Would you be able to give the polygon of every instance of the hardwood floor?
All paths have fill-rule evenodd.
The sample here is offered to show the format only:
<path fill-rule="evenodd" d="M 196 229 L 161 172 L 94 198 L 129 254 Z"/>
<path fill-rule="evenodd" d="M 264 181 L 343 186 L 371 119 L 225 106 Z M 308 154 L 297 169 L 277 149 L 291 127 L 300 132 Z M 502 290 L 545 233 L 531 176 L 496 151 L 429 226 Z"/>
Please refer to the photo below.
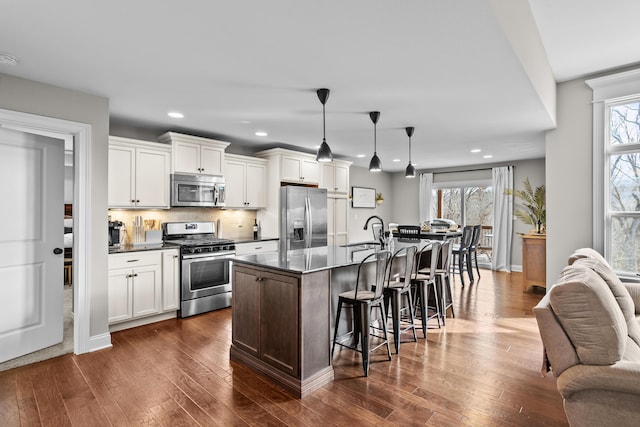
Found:
<path fill-rule="evenodd" d="M 458 279 L 455 283 L 455 319 L 448 318 L 445 329 L 429 329 L 428 338 L 401 344 L 399 356 L 394 354 L 391 362 L 386 361 L 386 354 L 374 355 L 368 379 L 363 377 L 360 356 L 348 350 L 337 351 L 334 360 L 336 380 L 301 400 L 292 397 L 257 374 L 229 361 L 231 334 L 231 311 L 226 309 L 182 320 L 174 319 L 112 334 L 113 348 L 80 356 L 68 355 L 0 373 L 0 426 L 63 425 L 91 426 L 112 425 L 327 425 L 404 425 L 423 424 L 437 426 L 567 426 L 554 376 L 543 378 L 540 374 L 542 347 L 531 309 L 542 297 L 542 293 L 522 294 L 521 273 L 499 273 L 483 270 L 479 283 L 461 288 Z"/>

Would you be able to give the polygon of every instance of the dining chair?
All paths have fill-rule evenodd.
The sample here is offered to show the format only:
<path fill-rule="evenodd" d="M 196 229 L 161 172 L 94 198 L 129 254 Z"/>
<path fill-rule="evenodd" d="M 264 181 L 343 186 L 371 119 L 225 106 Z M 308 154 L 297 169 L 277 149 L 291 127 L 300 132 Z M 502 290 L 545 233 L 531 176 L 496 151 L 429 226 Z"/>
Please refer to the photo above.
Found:
<path fill-rule="evenodd" d="M 482 231 L 482 224 L 477 225 L 473 226 L 473 232 L 471 244 L 469 248 L 469 265 L 471 265 L 472 260 L 475 264 L 475 268 L 479 279 L 481 278 L 478 263 L 478 251 L 479 243 Z"/>
<path fill-rule="evenodd" d="M 417 246 L 411 246 L 402 248 L 395 252 L 389 263 L 387 283 L 384 289 L 384 304 L 387 315 L 391 314 L 392 320 L 395 351 L 398 355 L 401 341 L 401 337 L 404 332 L 411 330 L 413 334 L 413 342 L 417 341 L 417 337 L 415 327 L 411 289 L 411 280 L 402 280 L 413 275 L 416 258 Z M 403 263 L 400 267 L 402 274 L 399 272 L 394 273 L 394 264 L 397 265 Z M 401 330 L 401 322 L 408 322 L 408 326 Z M 406 306 L 402 303 L 406 298 Z M 407 313 L 403 318 L 403 312 Z M 391 310 L 388 309 L 391 304 Z"/>
<path fill-rule="evenodd" d="M 383 305 L 383 295 L 387 274 L 387 267 L 391 255 L 390 251 L 383 250 L 371 254 L 364 258 L 359 264 L 353 290 L 347 291 L 339 294 L 338 305 L 335 321 L 334 338 L 330 356 L 333 357 L 336 344 L 361 353 L 364 373 L 364 377 L 368 376 L 370 353 L 384 345 L 387 349 L 388 360 L 392 360 L 386 325 L 386 317 Z M 354 323 L 351 331 L 338 338 L 338 329 L 342 308 L 352 308 Z M 372 322 L 371 315 L 374 308 L 379 309 L 383 336 L 371 333 Z M 383 340 L 370 349 L 370 335 Z M 372 275 L 366 271 L 373 262 L 374 278 L 372 283 L 368 278 Z M 351 343 L 346 342 L 351 337 Z M 377 322 L 378 318 L 372 321 Z"/>
<path fill-rule="evenodd" d="M 473 226 L 466 225 L 463 229 L 460 244 L 454 245 L 452 249 L 452 253 L 454 258 L 454 267 L 457 267 L 457 271 L 460 275 L 462 286 L 464 286 L 464 272 L 466 268 L 471 283 L 474 282 L 473 272 L 471 266 L 470 258 L 468 256 L 473 236 Z"/>

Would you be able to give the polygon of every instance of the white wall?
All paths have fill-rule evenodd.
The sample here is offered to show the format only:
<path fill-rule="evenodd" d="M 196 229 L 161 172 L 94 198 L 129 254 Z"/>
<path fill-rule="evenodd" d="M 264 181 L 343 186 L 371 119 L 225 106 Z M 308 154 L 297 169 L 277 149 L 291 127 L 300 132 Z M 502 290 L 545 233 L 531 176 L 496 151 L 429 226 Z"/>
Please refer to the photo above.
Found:
<path fill-rule="evenodd" d="M 593 219 L 592 212 L 593 177 L 592 166 L 592 93 L 583 78 L 558 84 L 557 128 L 547 133 L 546 140 L 547 232 L 547 285 L 551 286 L 556 280 L 563 267 L 567 265 L 568 256 L 578 247 L 592 247 L 593 240 L 592 223 Z"/>
<path fill-rule="evenodd" d="M 350 166 L 350 185 L 358 187 L 375 188 L 376 193 L 382 193 L 385 200 L 382 205 L 378 205 L 374 208 L 353 208 L 349 202 L 348 216 L 348 242 L 355 242 L 372 240 L 373 236 L 370 227 L 366 232 L 363 228 L 367 218 L 375 214 L 384 220 L 386 229 L 388 222 L 393 220 L 392 216 L 393 200 L 395 199 L 392 193 L 391 174 L 386 172 L 381 172 L 373 173 L 365 168 L 354 166 Z"/>
<path fill-rule="evenodd" d="M 97 336 L 108 332 L 107 260 L 108 246 L 106 229 L 107 213 L 107 172 L 109 117 L 109 104 L 108 99 L 11 76 L 0 73 L 0 108 L 15 111 L 62 119 L 88 124 L 92 125 L 91 182 L 90 216 L 94 228 L 91 232 L 92 240 L 90 244 L 91 257 L 88 261 L 91 274 L 89 289 L 91 303 L 90 324 L 90 336 Z"/>

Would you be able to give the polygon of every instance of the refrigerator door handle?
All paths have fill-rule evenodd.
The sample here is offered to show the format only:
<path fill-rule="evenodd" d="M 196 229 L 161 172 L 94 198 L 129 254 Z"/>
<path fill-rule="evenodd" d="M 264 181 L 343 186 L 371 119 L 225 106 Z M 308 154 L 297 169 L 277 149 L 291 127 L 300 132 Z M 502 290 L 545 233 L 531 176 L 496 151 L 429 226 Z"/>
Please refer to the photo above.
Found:
<path fill-rule="evenodd" d="M 309 197 L 306 198 L 306 202 L 308 205 L 308 240 L 307 238 L 308 247 L 312 247 L 312 237 L 313 221 L 311 205 L 311 201 Z"/>

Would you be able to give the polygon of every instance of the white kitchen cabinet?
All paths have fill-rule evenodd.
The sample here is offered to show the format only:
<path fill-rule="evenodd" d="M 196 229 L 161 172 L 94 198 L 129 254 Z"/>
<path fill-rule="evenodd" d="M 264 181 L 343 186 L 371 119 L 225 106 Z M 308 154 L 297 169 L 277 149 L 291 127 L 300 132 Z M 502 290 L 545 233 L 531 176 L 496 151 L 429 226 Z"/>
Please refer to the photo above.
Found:
<path fill-rule="evenodd" d="M 206 138 L 197 137 L 173 132 L 167 132 L 159 137 L 160 142 L 172 144 L 172 152 L 171 173 L 182 173 L 216 175 L 224 175 L 224 168 L 225 150 L 229 143 Z"/>
<path fill-rule="evenodd" d="M 227 154 L 225 157 L 225 172 L 226 198 L 225 202 L 226 208 L 240 208 L 257 209 L 266 207 L 266 172 L 268 163 L 266 160 L 245 156 Z"/>
<path fill-rule="evenodd" d="M 162 144 L 117 137 L 110 137 L 108 155 L 108 208 L 169 208 L 170 200 L 169 184 L 170 146 Z"/>
<path fill-rule="evenodd" d="M 309 184 L 318 184 L 320 180 L 320 169 L 319 164 L 315 159 L 315 155 L 279 148 L 275 148 L 256 153 L 256 157 L 267 159 L 269 162 L 268 166 L 269 176 L 277 180 L 278 184 L 281 182 L 287 182 Z"/>
<path fill-rule="evenodd" d="M 180 307 L 180 258 L 178 249 L 162 251 L 162 311 L 178 310 Z"/>
<path fill-rule="evenodd" d="M 349 168 L 352 163 L 350 162 L 338 160 L 319 164 L 321 173 L 319 188 L 325 188 L 330 193 L 349 194 Z"/>
<path fill-rule="evenodd" d="M 162 282 L 161 253 L 157 251 L 135 252 L 123 254 L 109 254 L 108 291 L 108 320 L 110 324 L 134 319 L 159 313 L 162 311 Z"/>
<path fill-rule="evenodd" d="M 262 253 L 274 252 L 278 252 L 278 248 L 279 240 L 270 240 L 268 241 L 260 241 L 240 243 L 236 243 L 236 255 L 246 255 Z"/>
<path fill-rule="evenodd" d="M 348 199 L 346 195 L 337 195 L 329 194 L 327 198 L 327 246 L 347 244 L 348 238 L 347 222 L 348 218 Z"/>

